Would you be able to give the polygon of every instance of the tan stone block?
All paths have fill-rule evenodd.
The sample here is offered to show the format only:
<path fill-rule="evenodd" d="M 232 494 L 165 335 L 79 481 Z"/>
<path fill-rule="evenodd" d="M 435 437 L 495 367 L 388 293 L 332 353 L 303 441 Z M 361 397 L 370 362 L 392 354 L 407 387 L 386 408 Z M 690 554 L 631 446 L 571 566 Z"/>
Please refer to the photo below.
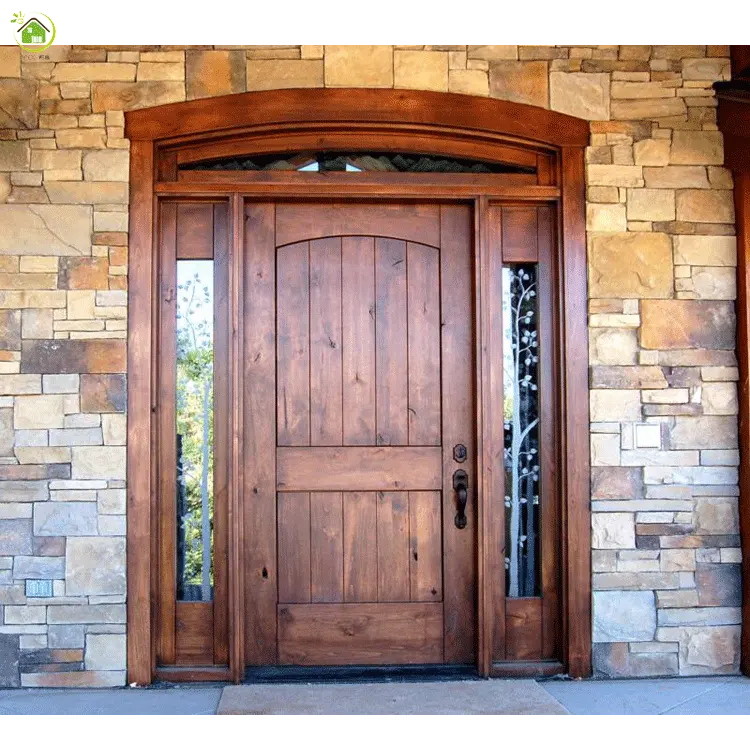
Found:
<path fill-rule="evenodd" d="M 2 109 L 0 109 L 0 128 L 36 128 L 38 119 L 39 103 L 37 95 L 37 81 L 14 78 L 0 78 L 0 101 L 2 101 Z"/>
<path fill-rule="evenodd" d="M 647 120 L 684 115 L 688 112 L 684 102 L 681 98 L 671 97 L 669 98 L 651 99 L 615 100 L 611 102 L 611 119 L 616 120 Z"/>
<path fill-rule="evenodd" d="M 636 331 L 632 329 L 608 328 L 594 328 L 589 331 L 589 341 L 590 363 L 596 365 L 635 365 L 637 361 L 638 344 Z"/>
<path fill-rule="evenodd" d="M 84 446 L 72 448 L 72 479 L 93 479 L 124 480 L 126 460 L 125 447 L 115 446 Z"/>
<path fill-rule="evenodd" d="M 89 82 L 64 82 L 59 85 L 61 95 L 63 99 L 87 99 L 90 95 L 91 87 Z"/>
<path fill-rule="evenodd" d="M 51 79 L 53 82 L 74 81 L 135 81 L 136 65 L 124 63 L 59 63 L 54 68 Z"/>
<path fill-rule="evenodd" d="M 590 371 L 590 388 L 641 389 L 668 389 L 668 383 L 660 367 L 638 365 L 640 366 L 591 366 Z M 644 392 L 643 399 L 645 403 L 650 392 Z M 669 389 L 668 393 L 674 393 L 679 389 Z"/>
<path fill-rule="evenodd" d="M 603 73 L 570 73 L 554 72 L 549 75 L 550 109 L 588 120 L 610 120 L 610 100 L 609 91 L 610 85 L 609 74 Z"/>
<path fill-rule="evenodd" d="M 127 434 L 126 414 L 102 414 L 102 428 L 104 443 L 106 445 L 125 445 Z"/>
<path fill-rule="evenodd" d="M 166 50 L 164 51 L 144 51 L 139 56 L 140 62 L 159 63 L 180 63 L 185 61 L 185 52 L 181 50 Z"/>
<path fill-rule="evenodd" d="M 683 79 L 695 81 L 713 81 L 728 80 L 730 76 L 730 63 L 729 59 L 714 58 L 699 58 L 695 59 L 687 59 L 683 60 L 682 69 Z"/>
<path fill-rule="evenodd" d="M 611 232 L 622 232 L 626 231 L 627 225 L 625 205 L 621 204 L 611 204 L 604 203 L 600 204 L 588 204 L 586 207 L 586 227 L 588 231 Z"/>
<path fill-rule="evenodd" d="M 393 59 L 394 77 L 394 87 L 419 90 L 448 91 L 448 53 L 432 51 L 415 51 L 395 50 Z"/>
<path fill-rule="evenodd" d="M 737 385 L 733 382 L 716 382 L 703 384 L 701 402 L 703 406 L 703 413 L 706 415 L 733 415 L 738 413 Z"/>
<path fill-rule="evenodd" d="M 55 274 L 43 274 L 39 273 L 29 274 L 13 274 L 0 273 L 0 290 L 21 290 L 25 289 L 32 290 L 56 289 L 57 285 L 57 278 Z"/>
<path fill-rule="evenodd" d="M 300 45 L 300 53 L 301 59 L 322 59 L 324 56 L 324 45 Z"/>
<path fill-rule="evenodd" d="M 593 513 L 592 518 L 592 549 L 635 549 L 635 533 L 634 516 L 630 513 Z"/>
<path fill-rule="evenodd" d="M 489 77 L 490 97 L 548 108 L 548 84 L 547 62 L 537 61 L 533 62 L 490 62 Z"/>
<path fill-rule="evenodd" d="M 648 61 L 651 53 L 651 47 L 648 45 L 620 45 L 619 50 L 619 60 L 627 60 Z"/>
<path fill-rule="evenodd" d="M 611 92 L 612 99 L 638 100 L 653 99 L 663 99 L 675 96 L 675 90 L 674 86 L 669 86 L 670 82 L 634 82 L 612 81 Z"/>
<path fill-rule="evenodd" d="M 93 128 L 89 129 L 70 129 L 58 130 L 56 133 L 56 141 L 59 149 L 72 148 L 82 148 L 103 149 L 106 145 L 105 140 L 106 134 L 104 129 L 98 128 Z"/>
<path fill-rule="evenodd" d="M 737 534 L 739 530 L 739 520 L 737 502 L 735 498 L 706 498 L 697 501 L 695 511 L 695 530 L 696 534 L 715 535 L 726 535 Z"/>
<path fill-rule="evenodd" d="M 124 670 L 126 666 L 126 634 L 87 634 L 86 639 L 85 661 L 84 665 L 87 670 Z"/>
<path fill-rule="evenodd" d="M 325 45 L 325 85 L 332 87 L 363 87 L 374 88 L 383 87 L 388 88 L 393 86 L 393 48 L 389 45 Z M 322 85 L 322 83 L 316 83 L 312 85 Z"/>
<path fill-rule="evenodd" d="M 65 579 L 66 583 L 66 594 L 70 596 L 103 595 L 125 594 L 125 539 L 78 536 L 67 539 Z M 73 448 L 74 452 L 82 449 Z"/>
<path fill-rule="evenodd" d="M 589 294 L 593 297 L 616 298 L 651 298 L 670 297 L 672 293 L 672 246 L 668 235 L 653 232 L 649 233 L 627 232 L 597 235 L 593 234 L 590 238 L 589 276 L 590 280 Z"/>
<path fill-rule="evenodd" d="M 675 194 L 674 190 L 643 188 L 645 189 L 629 189 L 627 195 L 627 220 L 654 221 L 673 221 L 675 217 Z"/>
<path fill-rule="evenodd" d="M 0 141 L 0 170 L 5 171 L 23 171 L 29 169 L 30 157 L 30 148 L 28 142 L 24 141 L 9 141 Z"/>
<path fill-rule="evenodd" d="M 641 401 L 639 392 L 635 390 L 617 389 L 609 390 L 590 390 L 590 418 L 593 422 L 641 421 Z"/>
<path fill-rule="evenodd" d="M 95 297 L 95 292 L 86 290 L 67 291 L 67 316 L 69 320 L 84 319 L 94 319 Z"/>
<path fill-rule="evenodd" d="M 468 45 L 468 58 L 488 61 L 505 60 L 518 60 L 518 45 Z"/>
<path fill-rule="evenodd" d="M 239 50 L 187 50 L 186 55 L 186 76 L 187 98 L 192 99 L 209 97 L 241 92 L 245 90 L 246 58 L 244 53 Z"/>
<path fill-rule="evenodd" d="M 136 81 L 183 81 L 185 78 L 185 66 L 183 62 L 176 63 L 166 62 L 139 62 L 137 69 Z"/>
<path fill-rule="evenodd" d="M 660 556 L 660 569 L 666 572 L 683 571 L 694 571 L 696 568 L 695 551 L 691 549 L 666 549 L 661 551 Z"/>
<path fill-rule="evenodd" d="M 643 167 L 631 165 L 588 164 L 586 168 L 588 185 L 594 185 L 624 187 L 639 187 L 643 186 Z"/>
<path fill-rule="evenodd" d="M 733 303 L 722 301 L 664 300 L 643 300 L 641 304 L 641 346 L 647 349 L 734 349 L 735 316 Z"/>
<path fill-rule="evenodd" d="M 0 309 L 50 308 L 60 308 L 65 307 L 65 292 L 58 290 L 43 291 L 21 290 L 10 290 L 6 291 L 0 291 Z"/>
<path fill-rule="evenodd" d="M 692 283 L 692 290 L 699 299 L 732 300 L 736 299 L 737 294 L 736 275 L 735 269 L 731 267 L 693 267 L 691 279 Z"/>
<path fill-rule="evenodd" d="M 634 160 L 636 165 L 653 166 L 665 166 L 669 163 L 670 149 L 670 142 L 665 139 L 652 139 L 641 140 L 634 144 Z"/>
<path fill-rule="evenodd" d="M 620 436 L 617 434 L 591 434 L 591 462 L 592 466 L 618 466 L 620 462 Z"/>
<path fill-rule="evenodd" d="M 83 169 L 85 180 L 98 181 L 128 182 L 129 177 L 129 153 L 124 151 L 103 150 L 105 151 L 94 151 L 86 153 L 83 159 Z"/>
<path fill-rule="evenodd" d="M 449 91 L 455 93 L 480 96 L 489 96 L 489 81 L 487 72 L 479 70 L 449 70 Z"/>
<path fill-rule="evenodd" d="M 20 259 L 19 271 L 23 273 L 56 273 L 58 268 L 58 258 L 46 256 L 35 256 L 22 256 Z M 10 271 L 10 268 L 3 268 L 2 260 L 13 260 L 10 258 L 4 258 L 0 257 L 0 269 L 4 271 Z"/>
<path fill-rule="evenodd" d="M 702 190 L 685 189 L 677 191 L 676 208 L 677 221 L 684 221 L 702 223 L 724 223 L 733 224 L 735 220 L 733 195 L 732 191 Z"/>
<path fill-rule="evenodd" d="M 670 159 L 671 164 L 690 165 L 723 165 L 723 141 L 721 132 L 676 130 L 673 135 Z"/>
<path fill-rule="evenodd" d="M 18 78 L 21 76 L 20 55 L 20 47 L 12 45 L 10 46 L 0 46 L 0 78 Z"/>
<path fill-rule="evenodd" d="M 732 267 L 737 265 L 737 242 L 735 236 L 687 235 L 675 235 L 673 238 L 675 263 L 700 266 L 725 266 Z"/>
<path fill-rule="evenodd" d="M 646 187 L 653 188 L 710 188 L 705 167 L 693 166 L 666 166 L 664 167 L 643 167 L 643 174 Z"/>
<path fill-rule="evenodd" d="M 708 175 L 709 181 L 712 187 L 718 189 L 733 189 L 734 183 L 731 171 L 723 167 L 715 166 L 708 166 Z"/>
<path fill-rule="evenodd" d="M 69 463 L 71 459 L 71 451 L 69 447 L 16 447 L 14 451 L 16 456 L 21 464 Z"/>
<path fill-rule="evenodd" d="M 53 334 L 53 311 L 49 309 L 26 309 L 22 311 L 22 338 L 27 339 L 43 339 L 52 338 Z"/>
<path fill-rule="evenodd" d="M 127 182 L 55 182 L 49 181 L 45 186 L 51 203 L 78 204 L 127 204 L 128 198 L 129 186 Z"/>
<path fill-rule="evenodd" d="M 737 367 L 722 367 L 718 366 L 716 367 L 701 367 L 701 378 L 705 381 L 735 381 L 739 380 L 739 372 Z"/>
<path fill-rule="evenodd" d="M 2 173 L 4 174 L 0 174 L 0 203 L 6 202 L 11 192 L 11 188 L 10 175 Z"/>
<path fill-rule="evenodd" d="M 185 100 L 185 83 L 175 81 L 151 81 L 135 83 L 107 82 L 93 84 L 92 91 L 93 108 L 94 112 L 105 112 L 109 110 L 122 110 L 126 111 Z"/>
<path fill-rule="evenodd" d="M 619 188 L 612 186 L 589 186 L 587 189 L 587 199 L 589 202 L 602 203 L 619 203 Z"/>
<path fill-rule="evenodd" d="M 323 62 L 318 60 L 248 60 L 246 69 L 247 87 L 248 91 L 293 88 L 318 87 L 323 86 Z"/>
<path fill-rule="evenodd" d="M 16 396 L 14 403 L 14 426 L 15 430 L 28 429 L 49 429 L 62 428 L 64 419 L 64 395 L 50 395 Z"/>

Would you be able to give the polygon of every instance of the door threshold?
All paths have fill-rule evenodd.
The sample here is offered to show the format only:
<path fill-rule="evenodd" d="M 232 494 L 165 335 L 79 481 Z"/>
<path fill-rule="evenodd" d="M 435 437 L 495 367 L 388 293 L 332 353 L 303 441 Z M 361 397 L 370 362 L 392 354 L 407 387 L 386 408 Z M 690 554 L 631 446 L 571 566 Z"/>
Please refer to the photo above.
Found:
<path fill-rule="evenodd" d="M 405 682 L 468 681 L 481 680 L 474 665 L 435 665 L 337 666 L 306 666 L 287 665 L 283 666 L 250 667 L 246 669 L 243 684 L 269 684 L 330 683 L 392 683 Z"/>

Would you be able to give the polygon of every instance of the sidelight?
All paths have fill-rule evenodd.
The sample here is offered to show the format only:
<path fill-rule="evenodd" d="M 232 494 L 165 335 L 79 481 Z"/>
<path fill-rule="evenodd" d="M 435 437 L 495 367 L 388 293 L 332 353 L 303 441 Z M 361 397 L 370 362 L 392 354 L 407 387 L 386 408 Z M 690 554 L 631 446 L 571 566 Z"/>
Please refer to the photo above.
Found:
<path fill-rule="evenodd" d="M 538 596 L 540 592 L 539 567 L 540 534 L 539 511 L 540 480 L 539 426 L 537 264 L 519 263 L 503 266 L 503 361 L 504 383 L 504 435 L 506 568 L 506 594 L 510 597 Z"/>
<path fill-rule="evenodd" d="M 213 537 L 214 483 L 213 479 L 214 345 L 213 260 L 177 260 L 176 456 L 177 460 L 177 599 L 183 601 L 211 601 L 213 597 Z"/>

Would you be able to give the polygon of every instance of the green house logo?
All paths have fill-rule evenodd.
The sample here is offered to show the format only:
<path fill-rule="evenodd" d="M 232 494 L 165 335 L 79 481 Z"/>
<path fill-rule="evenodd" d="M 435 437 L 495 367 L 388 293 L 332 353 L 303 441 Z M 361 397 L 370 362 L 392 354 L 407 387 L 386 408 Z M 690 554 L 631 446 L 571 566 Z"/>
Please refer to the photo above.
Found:
<path fill-rule="evenodd" d="M 15 25 L 14 34 L 15 41 L 26 51 L 39 53 L 51 46 L 55 38 L 56 32 L 55 25 L 47 15 L 36 12 L 28 18 L 23 12 L 13 13 L 11 24 Z"/>

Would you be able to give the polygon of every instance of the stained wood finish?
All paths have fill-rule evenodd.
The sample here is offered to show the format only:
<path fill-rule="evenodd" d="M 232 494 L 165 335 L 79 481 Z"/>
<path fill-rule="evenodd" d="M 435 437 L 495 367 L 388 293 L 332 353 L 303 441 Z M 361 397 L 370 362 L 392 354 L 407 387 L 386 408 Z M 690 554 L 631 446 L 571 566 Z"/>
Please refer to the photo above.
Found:
<path fill-rule="evenodd" d="M 167 679 L 240 679 L 242 664 L 271 664 L 277 659 L 276 432 L 276 282 L 275 199 L 377 200 L 426 202 L 480 196 L 473 211 L 477 381 L 476 421 L 479 444 L 466 446 L 478 465 L 475 585 L 451 587 L 449 516 L 442 508 L 444 549 L 443 594 L 446 608 L 454 591 L 475 599 L 477 662 L 481 674 L 549 674 L 566 670 L 583 676 L 590 667 L 590 592 L 587 465 L 585 375 L 585 265 L 582 150 L 588 142 L 588 123 L 558 113 L 480 98 L 418 92 L 313 90 L 258 93 L 170 105 L 125 114 L 131 149 L 128 501 L 128 680 L 147 683 L 156 672 Z M 160 621 L 157 514 L 151 509 L 158 485 L 143 468 L 159 450 L 155 341 L 159 326 L 151 304 L 156 296 L 159 216 L 152 227 L 152 196 L 171 196 L 193 205 L 230 198 L 234 206 L 231 253 L 233 388 L 243 387 L 233 398 L 228 556 L 231 560 L 228 588 L 233 601 L 230 624 L 230 670 L 210 667 L 155 667 L 155 654 L 160 632 L 152 629 L 151 606 Z M 488 195 L 523 208 L 550 201 L 563 207 L 549 214 L 560 230 L 552 245 L 558 261 L 560 352 L 557 388 L 562 388 L 564 421 L 556 433 L 566 463 L 558 475 L 565 506 L 562 516 L 562 630 L 557 633 L 559 658 L 492 664 L 493 613 L 492 560 L 496 550 L 489 521 L 492 462 L 487 405 L 488 259 Z M 179 172 L 176 164 L 210 156 L 297 151 L 306 142 L 330 149 L 386 145 L 458 157 L 485 158 L 536 168 L 536 175 L 396 175 L 254 175 L 244 182 L 237 176 Z M 342 288 L 357 288 L 348 310 L 342 298 L 342 442 L 348 447 L 377 445 L 408 447 L 408 415 L 406 440 L 394 443 L 379 440 L 378 358 L 352 351 L 350 342 L 375 340 L 379 321 L 368 322 L 363 301 L 379 295 L 377 274 L 369 287 L 368 263 L 378 268 L 376 240 L 361 233 L 341 238 Z M 341 492 L 344 602 L 290 606 L 370 606 L 377 591 L 377 550 L 368 531 L 377 525 L 377 490 Z M 441 286 L 445 288 L 445 232 L 436 246 L 422 237 L 396 237 L 401 242 L 441 248 Z M 345 275 L 354 254 L 368 252 L 346 246 L 371 241 L 371 254 L 349 279 Z M 460 648 L 451 652 L 451 626 L 446 615 L 442 628 L 445 661 L 459 661 Z M 409 568 L 410 593 L 427 591 L 420 569 Z M 410 529 L 420 515 L 412 504 L 415 493 L 439 491 L 389 489 L 408 493 Z M 388 606 L 440 606 L 439 602 L 403 602 Z M 444 451 L 448 426 L 444 408 L 441 417 Z M 238 585 L 244 585 L 244 608 L 239 610 Z M 577 386 L 572 396 L 563 390 L 571 382 Z M 243 325 L 248 320 L 261 321 L 258 327 Z M 240 193 L 252 199 L 244 208 Z M 442 325 L 446 328 L 445 298 Z"/>
<path fill-rule="evenodd" d="M 200 666 L 213 665 L 215 660 L 213 602 L 176 602 L 175 648 L 175 662 L 182 666 Z"/>
<path fill-rule="evenodd" d="M 438 660 L 472 662 L 475 652 L 473 607 L 475 527 L 456 530 L 453 444 L 464 443 L 472 453 L 464 467 L 474 480 L 472 427 L 471 262 L 470 208 L 433 205 L 287 204 L 276 208 L 277 273 L 277 381 L 278 447 L 276 453 L 278 531 L 279 604 L 319 606 L 354 601 L 374 606 L 425 602 L 440 603 L 442 635 Z M 347 657 L 327 651 L 293 657 L 298 631 L 285 629 L 279 616 L 279 660 L 318 658 L 329 664 L 341 663 Z M 441 299 L 445 296 L 448 315 L 441 320 Z M 333 636 L 321 632 L 321 643 Z M 445 443 L 443 429 L 454 442 Z"/>
<path fill-rule="evenodd" d="M 443 662 L 443 616 L 442 605 L 438 603 L 278 605 L 279 630 L 279 659 L 281 663 L 304 665 L 389 664 L 429 664 Z"/>

